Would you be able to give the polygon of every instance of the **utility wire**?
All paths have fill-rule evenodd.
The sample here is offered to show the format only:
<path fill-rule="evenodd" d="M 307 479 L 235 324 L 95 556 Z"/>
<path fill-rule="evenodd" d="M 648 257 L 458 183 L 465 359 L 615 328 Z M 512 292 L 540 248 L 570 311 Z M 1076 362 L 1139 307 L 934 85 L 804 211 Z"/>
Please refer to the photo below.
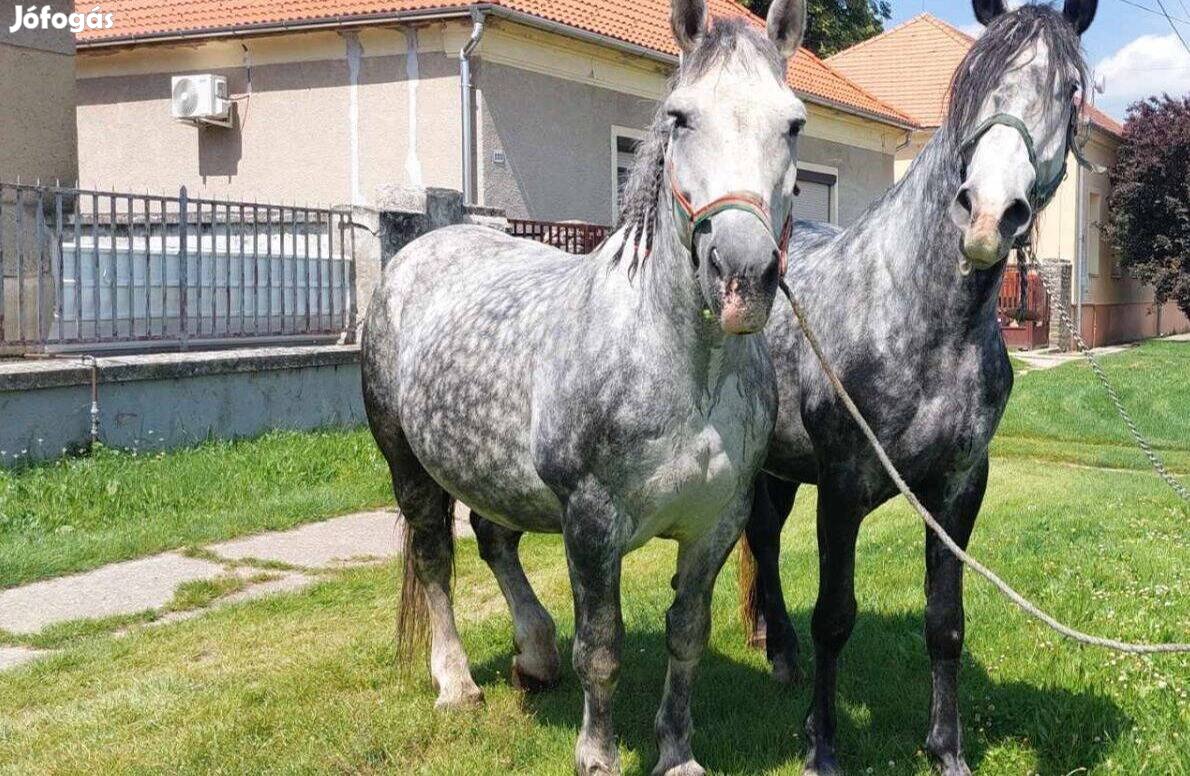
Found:
<path fill-rule="evenodd" d="M 1181 23 L 1190 25 L 1190 20 L 1182 18 L 1170 16 L 1167 12 L 1160 11 L 1132 0 L 1118 0 L 1127 5 L 1157 16 L 1164 16 L 1171 24 L 1176 21 Z"/>
<path fill-rule="evenodd" d="M 1183 36 L 1165 7 L 1163 0 L 1156 0 L 1160 8 L 1162 13 L 1188 53 L 1190 53 L 1190 45 Z"/>

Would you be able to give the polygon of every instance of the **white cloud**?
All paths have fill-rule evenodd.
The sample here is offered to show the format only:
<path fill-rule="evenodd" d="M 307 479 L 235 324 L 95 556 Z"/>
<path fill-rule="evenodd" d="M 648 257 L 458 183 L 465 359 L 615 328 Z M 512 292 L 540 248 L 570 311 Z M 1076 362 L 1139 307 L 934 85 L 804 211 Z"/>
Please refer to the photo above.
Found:
<path fill-rule="evenodd" d="M 966 34 L 974 38 L 978 38 L 983 34 L 985 27 L 978 22 L 973 22 L 958 28 Z"/>
<path fill-rule="evenodd" d="M 1096 105 L 1122 119 L 1127 106 L 1138 99 L 1167 92 L 1176 96 L 1190 93 L 1190 53 L 1174 34 L 1165 35 L 1144 35 L 1128 43 L 1111 55 L 1100 61 L 1095 67 L 1095 77 L 1106 79 L 1106 92 L 1097 96 Z"/>

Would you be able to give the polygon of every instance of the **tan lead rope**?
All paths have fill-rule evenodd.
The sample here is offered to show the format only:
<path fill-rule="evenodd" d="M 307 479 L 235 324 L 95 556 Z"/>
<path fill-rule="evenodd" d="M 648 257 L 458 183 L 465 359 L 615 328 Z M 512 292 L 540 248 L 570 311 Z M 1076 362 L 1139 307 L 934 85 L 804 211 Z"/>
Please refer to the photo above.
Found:
<path fill-rule="evenodd" d="M 1080 643 L 1132 654 L 1175 653 L 1190 653 L 1190 644 L 1182 643 L 1154 644 L 1136 644 L 1087 634 L 1063 624 L 1018 593 L 991 570 L 970 556 L 959 546 L 921 503 L 897 470 L 876 436 L 853 401 L 836 373 L 827 361 L 815 334 L 808 324 L 805 314 L 783 278 L 780 287 L 789 300 L 802 332 L 838 396 L 871 445 L 886 472 L 900 492 L 919 514 L 928 527 L 943 543 L 951 553 L 989 582 L 1027 614 L 1045 624 L 1059 634 Z"/>

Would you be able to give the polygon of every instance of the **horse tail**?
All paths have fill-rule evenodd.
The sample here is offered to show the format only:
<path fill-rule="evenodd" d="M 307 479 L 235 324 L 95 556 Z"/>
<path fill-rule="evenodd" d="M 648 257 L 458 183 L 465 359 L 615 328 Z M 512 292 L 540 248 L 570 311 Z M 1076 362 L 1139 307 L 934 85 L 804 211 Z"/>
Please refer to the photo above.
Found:
<path fill-rule="evenodd" d="M 415 532 L 440 534 L 445 543 L 451 566 L 451 580 L 454 578 L 455 542 L 454 531 L 454 499 L 442 492 L 443 506 L 436 524 L 415 528 L 406 517 L 402 555 L 402 586 L 397 616 L 396 631 L 396 661 L 401 672 L 407 674 L 419 656 L 425 653 L 431 638 L 430 616 L 425 589 L 416 572 L 415 547 Z"/>
<path fill-rule="evenodd" d="M 745 534 L 738 543 L 737 578 L 739 598 L 739 616 L 744 628 L 747 641 L 752 644 L 758 626 L 760 615 L 760 606 L 758 581 L 759 577 L 758 564 Z"/>

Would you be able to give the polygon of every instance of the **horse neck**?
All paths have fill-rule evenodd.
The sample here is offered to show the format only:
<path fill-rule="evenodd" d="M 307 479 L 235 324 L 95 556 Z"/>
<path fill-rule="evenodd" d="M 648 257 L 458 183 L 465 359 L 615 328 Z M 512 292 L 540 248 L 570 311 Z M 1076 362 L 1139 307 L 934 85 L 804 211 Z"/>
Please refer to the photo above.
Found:
<path fill-rule="evenodd" d="M 675 377 L 684 367 L 689 369 L 689 378 L 701 392 L 717 382 L 721 371 L 732 363 L 724 357 L 740 347 L 742 338 L 726 336 L 717 321 L 707 319 L 704 314 L 706 303 L 691 255 L 678 238 L 673 204 L 665 193 L 658 208 L 657 224 L 651 253 L 645 257 L 642 243 L 639 263 L 629 282 L 635 292 L 628 303 L 636 306 L 632 319 L 636 328 L 648 327 L 650 335 L 665 340 L 665 350 L 680 356 L 672 365 L 670 376 Z M 629 274 L 633 250 L 630 244 L 614 271 Z"/>
<path fill-rule="evenodd" d="M 884 279 L 876 291 L 883 306 L 901 309 L 910 320 L 922 317 L 957 335 L 995 319 L 997 298 L 1004 262 L 989 270 L 962 274 L 958 268 L 963 258 L 960 248 L 960 233 L 948 214 L 951 200 L 961 184 L 957 146 L 945 126 L 938 130 L 900 182 L 843 235 L 844 244 L 855 249 L 846 251 L 846 261 L 855 262 L 857 271 Z"/>

